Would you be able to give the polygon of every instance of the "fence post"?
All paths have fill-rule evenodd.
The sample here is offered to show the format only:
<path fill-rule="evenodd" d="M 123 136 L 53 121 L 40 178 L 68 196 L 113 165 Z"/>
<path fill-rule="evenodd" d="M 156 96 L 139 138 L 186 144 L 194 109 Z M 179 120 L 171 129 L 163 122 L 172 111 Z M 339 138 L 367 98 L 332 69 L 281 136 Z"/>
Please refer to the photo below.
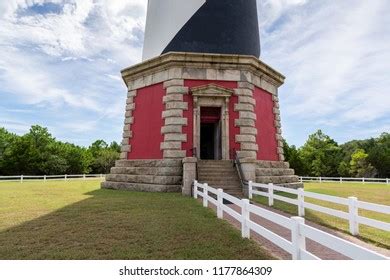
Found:
<path fill-rule="evenodd" d="M 64 175 L 64 180 L 67 181 L 67 174 Z"/>
<path fill-rule="evenodd" d="M 303 177 L 300 177 L 300 183 L 303 183 Z"/>
<path fill-rule="evenodd" d="M 357 220 L 358 216 L 358 207 L 357 202 L 358 204 L 358 199 L 355 197 L 349 197 L 349 225 L 350 233 L 355 236 L 359 234 L 359 225 Z"/>
<path fill-rule="evenodd" d="M 365 178 L 362 178 L 362 183 L 365 184 Z"/>
<path fill-rule="evenodd" d="M 343 179 L 344 178 L 340 177 L 340 183 L 343 183 Z"/>
<path fill-rule="evenodd" d="M 268 191 L 269 196 L 268 198 L 268 202 L 269 206 L 273 206 L 274 204 L 274 192 L 273 183 L 269 183 L 268 186 L 269 186 Z"/>
<path fill-rule="evenodd" d="M 248 222 L 250 218 L 249 205 L 250 203 L 248 199 L 242 199 L 242 210 L 241 212 L 242 216 L 241 225 L 242 237 L 245 238 L 250 238 L 250 230 L 248 224 Z"/>
<path fill-rule="evenodd" d="M 44 177 L 44 182 L 46 182 L 47 178 L 45 174 Z"/>
<path fill-rule="evenodd" d="M 203 186 L 203 205 L 204 207 L 208 207 L 208 185 L 206 182 Z"/>
<path fill-rule="evenodd" d="M 86 176 L 87 175 L 83 174 L 83 180 L 86 180 Z"/>
<path fill-rule="evenodd" d="M 248 195 L 249 199 L 253 199 L 253 182 L 251 181 L 249 181 L 248 191 Z"/>
<path fill-rule="evenodd" d="M 299 188 L 298 191 L 298 214 L 300 217 L 304 217 L 305 215 L 304 198 L 304 190 L 303 188 Z"/>
<path fill-rule="evenodd" d="M 223 189 L 219 188 L 217 191 L 217 216 L 219 219 L 223 219 Z"/>
<path fill-rule="evenodd" d="M 100 178 L 102 181 L 103 177 L 103 174 L 100 174 Z"/>
<path fill-rule="evenodd" d="M 386 184 L 389 184 L 390 183 L 389 178 L 386 178 Z"/>
<path fill-rule="evenodd" d="M 298 260 L 302 259 L 301 255 L 301 251 L 306 249 L 306 241 L 305 237 L 301 235 L 300 225 L 305 224 L 305 219 L 300 217 L 291 217 L 291 225 L 292 225 L 291 229 L 291 233 L 292 247 L 293 245 L 292 252 L 292 259 L 294 260 Z"/>
<path fill-rule="evenodd" d="M 24 176 L 22 174 L 21 176 L 21 181 L 19 182 L 23 183 Z"/>
<path fill-rule="evenodd" d="M 321 184 L 322 182 L 322 177 L 319 177 L 319 180 Z"/>
<path fill-rule="evenodd" d="M 194 180 L 193 195 L 196 200 L 198 197 L 198 181 L 196 180 Z"/>

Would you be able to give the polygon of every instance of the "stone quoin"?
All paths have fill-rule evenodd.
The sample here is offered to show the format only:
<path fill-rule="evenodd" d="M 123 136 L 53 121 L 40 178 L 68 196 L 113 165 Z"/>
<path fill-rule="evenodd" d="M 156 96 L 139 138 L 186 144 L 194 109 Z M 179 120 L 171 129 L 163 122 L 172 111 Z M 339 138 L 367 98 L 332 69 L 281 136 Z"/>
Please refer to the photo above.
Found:
<path fill-rule="evenodd" d="M 181 0 L 149 0 L 145 36 L 144 57 L 149 59 L 122 71 L 122 77 L 128 89 L 123 135 L 121 158 L 102 184 L 102 188 L 158 192 L 181 192 L 186 195 L 191 195 L 191 185 L 194 179 L 209 180 L 219 187 L 238 196 L 247 193 L 238 179 L 238 169 L 232 168 L 235 157 L 240 159 L 244 179 L 299 188 L 298 178 L 284 161 L 278 88 L 284 83 L 285 77 L 258 59 L 260 48 L 256 0 L 191 0 L 185 9 Z M 181 8 L 184 12 L 176 24 L 166 23 L 167 14 L 180 13 Z M 224 25 L 228 18 L 233 19 Z M 162 13 L 155 13 L 159 8 Z"/>

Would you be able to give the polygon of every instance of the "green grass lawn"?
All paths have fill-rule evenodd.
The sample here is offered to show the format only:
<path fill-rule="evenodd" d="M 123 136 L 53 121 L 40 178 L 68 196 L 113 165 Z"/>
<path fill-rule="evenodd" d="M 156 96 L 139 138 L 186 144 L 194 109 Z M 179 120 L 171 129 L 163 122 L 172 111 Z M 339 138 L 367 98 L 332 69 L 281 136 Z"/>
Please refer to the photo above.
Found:
<path fill-rule="evenodd" d="M 390 205 L 390 186 L 379 184 L 345 183 L 341 184 L 337 183 L 305 183 L 305 190 L 312 192 L 342 197 L 347 197 L 354 196 L 363 201 L 386 205 Z M 337 229 L 349 233 L 349 225 L 346 220 L 318 212 L 306 209 L 305 218 L 311 221 Z M 364 225 L 360 225 L 360 234 L 359 238 L 385 248 L 390 249 L 390 233 L 385 231 L 369 227 Z M 370 211 L 360 210 L 359 215 L 390 223 L 390 216 Z M 309 198 L 305 198 L 306 201 L 319 205 L 347 212 L 348 210 L 347 206 L 344 206 Z M 297 207 L 293 205 L 281 201 L 275 200 L 274 207 L 289 213 L 293 215 L 297 215 Z M 255 195 L 254 200 L 262 204 L 268 205 L 268 198 Z M 278 193 L 278 194 L 296 199 L 296 196 L 285 193 Z"/>
<path fill-rule="evenodd" d="M 218 220 L 212 210 L 204 208 L 194 199 L 183 197 L 179 194 L 141 193 L 101 190 L 99 181 L 53 181 L 49 182 L 0 183 L 0 259 L 271 259 L 269 254 L 252 241 L 242 239 L 240 232 L 224 221 Z"/>

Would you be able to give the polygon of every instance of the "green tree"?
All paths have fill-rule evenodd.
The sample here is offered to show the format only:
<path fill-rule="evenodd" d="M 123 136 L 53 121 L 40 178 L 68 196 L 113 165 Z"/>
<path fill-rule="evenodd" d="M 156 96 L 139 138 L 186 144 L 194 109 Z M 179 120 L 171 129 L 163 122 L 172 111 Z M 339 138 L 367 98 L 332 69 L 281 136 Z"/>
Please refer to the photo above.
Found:
<path fill-rule="evenodd" d="M 368 161 L 376 168 L 379 177 L 386 178 L 390 177 L 390 133 L 383 133 L 375 142 L 374 146 L 368 150 Z"/>
<path fill-rule="evenodd" d="M 291 168 L 294 169 L 296 174 L 300 175 L 304 174 L 304 164 L 300 155 L 300 151 L 294 145 L 290 146 L 288 144 L 286 140 L 283 140 L 283 146 L 285 158 L 285 160 L 289 162 Z"/>
<path fill-rule="evenodd" d="M 357 149 L 352 155 L 350 165 L 350 172 L 353 176 L 360 177 L 373 177 L 376 175 L 376 171 L 374 167 L 368 162 L 368 154 L 362 149 Z"/>
<path fill-rule="evenodd" d="M 319 129 L 317 132 L 309 136 L 308 140 L 300 150 L 300 154 L 302 161 L 304 164 L 304 171 L 305 175 L 316 176 L 338 176 L 338 169 L 342 156 L 341 149 L 335 141 L 325 134 Z"/>

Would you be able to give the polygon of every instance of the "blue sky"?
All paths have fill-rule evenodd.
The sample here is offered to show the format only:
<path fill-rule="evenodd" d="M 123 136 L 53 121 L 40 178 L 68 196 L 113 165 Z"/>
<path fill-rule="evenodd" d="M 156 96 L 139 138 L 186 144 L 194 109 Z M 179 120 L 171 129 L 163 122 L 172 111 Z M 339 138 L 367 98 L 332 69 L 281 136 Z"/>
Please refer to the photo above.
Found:
<path fill-rule="evenodd" d="M 8 0 L 0 2 L 0 126 L 19 134 L 25 133 L 33 123 L 46 126 L 57 139 L 87 146 L 96 139 L 103 139 L 108 142 L 121 140 L 126 92 L 126 88 L 120 78 L 120 70 L 140 61 L 147 0 Z M 320 128 L 341 143 L 353 139 L 361 139 L 378 136 L 382 132 L 390 132 L 390 15 L 390 3 L 386 0 L 261 0 L 259 4 L 262 47 L 262 60 L 287 76 L 286 83 L 280 90 L 283 132 L 287 142 L 301 146 L 310 134 Z"/>

